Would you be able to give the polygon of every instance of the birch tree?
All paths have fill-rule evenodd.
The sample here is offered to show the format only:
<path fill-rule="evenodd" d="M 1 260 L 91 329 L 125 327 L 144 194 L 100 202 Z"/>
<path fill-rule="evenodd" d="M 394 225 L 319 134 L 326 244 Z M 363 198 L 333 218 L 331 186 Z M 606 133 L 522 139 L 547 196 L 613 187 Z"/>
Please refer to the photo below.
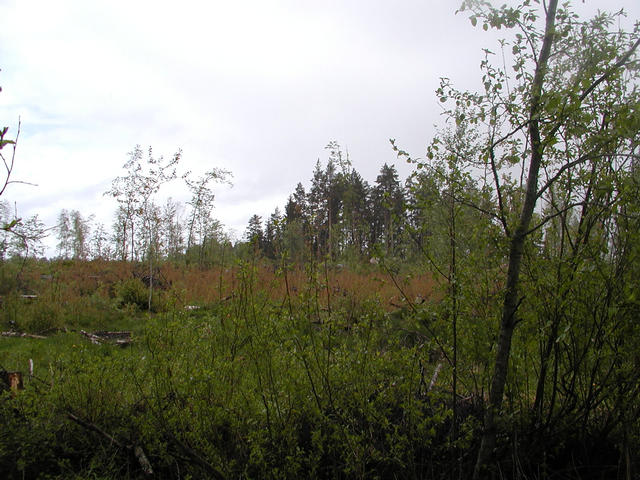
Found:
<path fill-rule="evenodd" d="M 177 167 L 182 155 L 181 149 L 177 151 L 170 159 L 165 160 L 162 156 L 155 158 L 152 148 L 148 147 L 146 160 L 141 146 L 137 145 L 129 154 L 129 158 L 123 167 L 127 173 L 113 180 L 111 189 L 104 193 L 116 199 L 119 206 L 119 229 L 118 238 L 124 239 L 129 237 L 131 252 L 130 256 L 131 260 L 136 260 L 136 240 L 140 241 L 142 253 L 146 258 L 149 268 L 149 294 L 148 305 L 150 310 L 153 293 L 153 262 L 157 244 L 156 207 L 152 199 L 163 185 L 177 178 Z M 143 230 L 136 235 L 138 227 Z M 126 253 L 122 251 L 124 260 L 126 260 Z"/>

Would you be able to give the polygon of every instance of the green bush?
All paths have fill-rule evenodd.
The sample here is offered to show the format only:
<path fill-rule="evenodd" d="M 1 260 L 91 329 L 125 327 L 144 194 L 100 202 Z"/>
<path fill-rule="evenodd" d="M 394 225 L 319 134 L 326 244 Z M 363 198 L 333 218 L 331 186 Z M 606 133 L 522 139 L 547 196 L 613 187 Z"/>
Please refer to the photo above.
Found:
<path fill-rule="evenodd" d="M 118 301 L 121 306 L 132 305 L 136 306 L 139 310 L 146 310 L 148 306 L 148 291 L 144 284 L 138 278 L 129 278 L 118 283 L 116 289 Z"/>
<path fill-rule="evenodd" d="M 116 299 L 120 307 L 132 306 L 141 311 L 148 310 L 149 304 L 149 290 L 139 278 L 130 278 L 119 282 L 116 286 Z M 151 307 L 151 312 L 162 312 L 166 310 L 168 304 L 166 292 L 156 288 L 153 292 Z"/>

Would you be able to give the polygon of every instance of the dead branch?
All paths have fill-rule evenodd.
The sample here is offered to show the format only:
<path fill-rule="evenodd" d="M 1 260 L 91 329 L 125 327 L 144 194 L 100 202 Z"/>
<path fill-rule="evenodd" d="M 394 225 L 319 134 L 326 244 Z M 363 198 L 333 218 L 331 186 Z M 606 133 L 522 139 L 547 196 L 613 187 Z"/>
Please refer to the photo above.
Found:
<path fill-rule="evenodd" d="M 434 387 L 438 377 L 440 371 L 443 365 L 442 362 L 439 362 L 436 367 L 434 372 L 427 390 L 427 392 L 430 392 L 433 388 Z"/>
<path fill-rule="evenodd" d="M 67 417 L 71 420 L 87 429 L 97 433 L 108 439 L 111 443 L 122 449 L 125 449 L 136 458 L 142 469 L 146 475 L 153 475 L 153 470 L 151 465 L 142 448 L 138 445 L 126 445 L 94 424 L 78 417 L 71 412 L 67 412 Z"/>
<path fill-rule="evenodd" d="M 180 440 L 174 435 L 170 432 L 167 432 L 171 439 L 176 445 L 182 449 L 184 453 L 190 457 L 193 461 L 205 469 L 211 476 L 211 478 L 218 480 L 224 479 L 225 477 L 217 468 L 212 465 L 206 460 L 200 456 L 197 452 Z"/>

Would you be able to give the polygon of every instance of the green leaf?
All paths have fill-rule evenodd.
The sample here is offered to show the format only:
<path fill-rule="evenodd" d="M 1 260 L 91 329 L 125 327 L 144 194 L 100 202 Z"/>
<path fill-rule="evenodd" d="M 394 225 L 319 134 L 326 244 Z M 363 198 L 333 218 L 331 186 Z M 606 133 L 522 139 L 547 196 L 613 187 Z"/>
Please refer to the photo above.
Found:
<path fill-rule="evenodd" d="M 21 218 L 18 218 L 11 221 L 11 222 L 2 226 L 2 230 L 9 232 L 7 231 L 9 231 L 18 224 L 21 223 Z"/>
<path fill-rule="evenodd" d="M 471 16 L 470 19 L 472 26 L 474 26 L 474 28 L 477 24 L 477 18 L 475 16 Z"/>

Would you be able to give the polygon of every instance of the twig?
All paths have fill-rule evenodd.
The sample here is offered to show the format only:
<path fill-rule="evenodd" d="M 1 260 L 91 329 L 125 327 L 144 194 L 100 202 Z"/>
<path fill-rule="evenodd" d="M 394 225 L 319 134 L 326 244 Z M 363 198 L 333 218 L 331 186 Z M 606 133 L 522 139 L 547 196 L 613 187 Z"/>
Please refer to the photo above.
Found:
<path fill-rule="evenodd" d="M 211 478 L 218 480 L 222 480 L 226 477 L 216 468 L 203 458 L 194 450 L 190 447 L 177 438 L 174 434 L 168 431 L 166 432 L 173 442 L 178 446 L 190 457 L 198 464 L 206 470 L 211 474 Z"/>
<path fill-rule="evenodd" d="M 138 445 L 126 445 L 94 424 L 78 417 L 71 412 L 67 412 L 67 417 L 71 420 L 89 430 L 96 432 L 109 440 L 113 444 L 122 449 L 125 449 L 135 456 L 143 471 L 147 475 L 153 475 L 153 470 L 151 465 L 142 448 Z"/>

